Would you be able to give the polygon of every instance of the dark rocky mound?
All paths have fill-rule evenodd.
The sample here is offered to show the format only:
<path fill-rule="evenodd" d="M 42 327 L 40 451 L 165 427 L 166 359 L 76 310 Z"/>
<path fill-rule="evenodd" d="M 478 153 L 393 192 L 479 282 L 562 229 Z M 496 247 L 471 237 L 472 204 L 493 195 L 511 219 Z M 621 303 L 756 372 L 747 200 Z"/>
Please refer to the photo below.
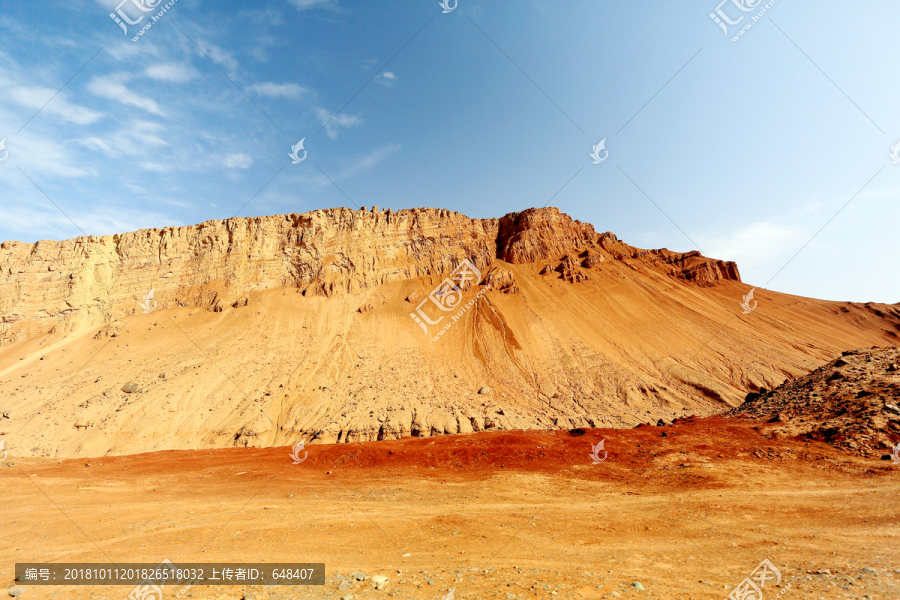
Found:
<path fill-rule="evenodd" d="M 883 455 L 900 440 L 900 351 L 896 348 L 874 348 L 844 351 L 841 356 L 806 375 L 788 380 L 774 390 L 748 394 L 744 404 L 730 411 L 727 415 L 765 420 L 778 424 L 774 431 L 784 435 L 824 441 L 834 446 L 868 456 Z"/>

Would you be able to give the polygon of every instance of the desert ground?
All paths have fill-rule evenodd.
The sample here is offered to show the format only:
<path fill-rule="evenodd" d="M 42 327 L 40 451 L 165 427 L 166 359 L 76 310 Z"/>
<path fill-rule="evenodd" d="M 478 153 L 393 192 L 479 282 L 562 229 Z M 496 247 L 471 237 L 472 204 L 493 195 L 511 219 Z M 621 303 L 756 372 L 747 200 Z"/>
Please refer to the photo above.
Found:
<path fill-rule="evenodd" d="M 900 495 L 900 467 L 878 457 L 863 458 L 821 443 L 781 437 L 770 424 L 748 418 L 684 418 L 669 426 L 545 432 L 503 431 L 389 441 L 307 446 L 307 460 L 294 465 L 288 448 L 239 448 L 161 452 L 89 459 L 11 458 L 0 474 L 4 502 L 2 583 L 29 600 L 49 598 L 99 600 L 125 598 L 131 589 L 120 586 L 42 587 L 12 582 L 14 562 L 178 562 L 273 561 L 326 563 L 327 584 L 314 587 L 192 587 L 182 597 L 218 599 L 444 598 L 452 589 L 456 598 L 634 598 L 723 599 L 766 558 L 782 572 L 779 586 L 765 588 L 764 598 L 826 599 L 841 598 L 894 599 L 900 597 Z M 607 459 L 594 465 L 590 451 L 602 439 Z M 387 576 L 388 584 L 376 591 L 371 576 Z"/>

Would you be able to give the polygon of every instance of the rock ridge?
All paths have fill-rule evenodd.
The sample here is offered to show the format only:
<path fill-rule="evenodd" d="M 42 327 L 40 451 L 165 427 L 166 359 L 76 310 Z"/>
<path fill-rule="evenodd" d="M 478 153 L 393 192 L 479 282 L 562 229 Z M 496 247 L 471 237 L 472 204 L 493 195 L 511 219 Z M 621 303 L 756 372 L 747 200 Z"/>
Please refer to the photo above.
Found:
<path fill-rule="evenodd" d="M 191 306 L 220 311 L 228 305 L 245 304 L 249 293 L 278 288 L 294 288 L 304 295 L 329 297 L 356 293 L 388 283 L 423 277 L 442 278 L 468 259 L 484 274 L 498 260 L 516 265 L 556 259 L 588 249 L 613 259 L 663 268 L 669 275 L 706 286 L 722 280 L 741 281 L 735 264 L 704 258 L 697 252 L 677 253 L 666 250 L 641 250 L 620 242 L 612 233 L 597 234 L 592 226 L 570 218 L 555 207 L 530 209 L 491 219 L 475 219 L 446 209 L 362 210 L 335 208 L 281 215 L 208 221 L 195 225 L 142 230 L 108 236 L 84 236 L 62 241 L 42 240 L 32 244 L 12 241 L 0 243 L 0 345 L 52 331 L 66 332 L 109 323 L 138 313 L 147 294 L 153 291 L 153 307 L 164 308 Z M 581 276 L 568 268 L 568 281 L 579 281 Z"/>

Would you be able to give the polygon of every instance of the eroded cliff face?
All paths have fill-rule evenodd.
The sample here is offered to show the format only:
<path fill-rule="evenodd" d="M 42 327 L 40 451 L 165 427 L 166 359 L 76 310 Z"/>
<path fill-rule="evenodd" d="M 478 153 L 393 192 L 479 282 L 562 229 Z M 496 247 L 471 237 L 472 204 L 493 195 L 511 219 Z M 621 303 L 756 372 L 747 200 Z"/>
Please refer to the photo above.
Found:
<path fill-rule="evenodd" d="M 750 389 L 769 388 L 818 364 L 843 348 L 896 343 L 900 312 L 891 307 L 817 301 L 757 289 L 758 310 L 744 316 L 739 303 L 750 288 L 741 283 L 735 264 L 688 253 L 638 249 L 550 208 L 529 210 L 483 221 L 437 209 L 391 211 L 335 209 L 280 216 L 213 221 L 194 226 L 36 244 L 4 243 L 0 249 L 0 311 L 4 343 L 0 350 L 0 432 L 13 456 L 96 456 L 172 449 L 285 445 L 306 442 L 350 442 L 518 428 L 626 427 L 693 414 L 709 414 L 737 405 Z M 465 259 L 473 262 L 482 276 L 448 299 L 432 294 Z"/>
<path fill-rule="evenodd" d="M 483 272 L 498 259 L 514 264 L 553 260 L 588 248 L 605 258 L 635 260 L 660 266 L 670 275 L 703 284 L 740 279 L 735 264 L 703 258 L 696 252 L 681 254 L 664 250 L 642 251 L 618 241 L 613 234 L 598 235 L 592 226 L 575 221 L 555 208 L 532 209 L 495 219 L 472 219 L 452 211 L 424 208 L 395 212 L 338 208 L 298 214 L 210 221 L 192 226 L 142 230 L 118 235 L 33 243 L 5 242 L 0 246 L 0 343 L 6 343 L 53 331 L 72 331 L 121 319 L 142 311 L 141 304 L 149 291 L 154 290 L 153 305 L 160 309 L 189 306 L 217 309 L 244 301 L 248 293 L 278 288 L 298 288 L 304 295 L 331 296 L 355 293 L 385 284 L 426 276 L 448 274 L 467 258 Z"/>

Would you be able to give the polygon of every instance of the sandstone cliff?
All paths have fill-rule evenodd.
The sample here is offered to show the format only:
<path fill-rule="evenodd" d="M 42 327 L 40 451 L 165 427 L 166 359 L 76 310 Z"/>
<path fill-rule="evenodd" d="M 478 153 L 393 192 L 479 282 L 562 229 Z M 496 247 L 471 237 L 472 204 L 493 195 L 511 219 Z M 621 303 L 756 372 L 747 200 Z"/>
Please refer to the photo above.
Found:
<path fill-rule="evenodd" d="M 7 242 L 0 246 L 0 311 L 4 344 L 0 348 L 0 432 L 11 455 L 90 456 L 179 448 L 287 445 L 301 441 L 348 442 L 469 432 L 492 428 L 627 427 L 693 413 L 710 414 L 738 405 L 747 393 L 804 373 L 848 347 L 896 344 L 900 313 L 896 307 L 818 301 L 757 289 L 758 308 L 748 316 L 738 305 L 750 288 L 740 282 L 737 265 L 689 253 L 638 249 L 550 208 L 481 220 L 442 210 L 356 211 L 333 209 L 302 214 L 214 221 L 193 226 L 35 244 Z M 445 282 L 467 259 L 482 275 L 458 292 Z"/>
<path fill-rule="evenodd" d="M 287 287 L 299 289 L 305 295 L 352 294 L 384 284 L 426 276 L 448 274 L 466 258 L 483 270 L 499 259 L 516 265 L 550 259 L 584 248 L 597 247 L 618 259 L 633 258 L 672 266 L 669 273 L 689 280 L 710 283 L 724 279 L 740 280 L 735 264 L 702 258 L 697 252 L 682 254 L 663 251 L 641 251 L 621 243 L 610 233 L 599 237 L 591 226 L 571 219 L 554 208 L 528 210 L 498 219 L 472 219 L 448 210 L 429 209 L 370 211 L 340 208 L 297 214 L 211 221 L 192 226 L 142 230 L 126 234 L 34 243 L 4 242 L 0 247 L 0 344 L 51 331 L 71 331 L 128 317 L 142 310 L 141 301 L 153 289 L 156 308 L 195 306 L 220 308 L 240 300 L 251 292 Z"/>

